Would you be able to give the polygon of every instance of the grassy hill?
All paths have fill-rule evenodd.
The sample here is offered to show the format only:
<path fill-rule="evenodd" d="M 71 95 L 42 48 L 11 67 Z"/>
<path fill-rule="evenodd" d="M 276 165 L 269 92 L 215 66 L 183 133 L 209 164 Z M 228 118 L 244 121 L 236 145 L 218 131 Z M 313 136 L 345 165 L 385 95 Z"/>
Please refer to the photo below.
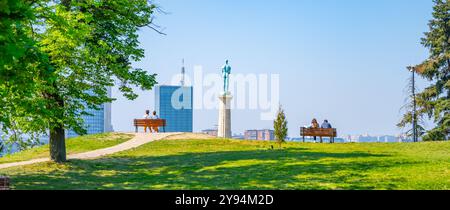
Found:
<path fill-rule="evenodd" d="M 283 145 L 283 149 L 271 149 L 272 142 L 231 140 L 225 139 L 199 140 L 165 140 L 149 143 L 138 148 L 95 160 L 75 160 L 65 164 L 43 163 L 21 167 L 2 169 L 0 173 L 12 177 L 13 189 L 450 189 L 450 142 L 337 144 L 289 143 Z"/>
<path fill-rule="evenodd" d="M 66 149 L 68 154 L 73 154 L 85 152 L 105 148 L 110 147 L 124 142 L 131 139 L 134 135 L 129 134 L 117 133 L 106 133 L 102 134 L 98 134 L 78 137 L 70 138 L 66 141 Z M 33 159 L 38 158 L 49 157 L 49 145 L 43 145 L 35 148 L 17 153 L 11 154 L 0 158 L 0 164 L 13 162 L 24 161 Z"/>

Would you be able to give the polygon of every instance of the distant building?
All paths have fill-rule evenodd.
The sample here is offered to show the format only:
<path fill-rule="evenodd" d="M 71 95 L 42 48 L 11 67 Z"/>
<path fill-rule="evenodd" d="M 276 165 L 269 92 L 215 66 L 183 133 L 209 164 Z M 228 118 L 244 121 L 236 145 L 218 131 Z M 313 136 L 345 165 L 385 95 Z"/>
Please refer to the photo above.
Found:
<path fill-rule="evenodd" d="M 246 130 L 244 133 L 244 138 L 248 140 L 257 140 L 258 136 L 258 131 L 256 130 Z"/>
<path fill-rule="evenodd" d="M 157 113 L 161 119 L 165 119 L 167 124 L 165 128 L 166 132 L 193 132 L 193 88 L 190 86 L 173 86 L 163 85 L 161 86 L 156 86 L 155 91 L 155 109 Z"/>
<path fill-rule="evenodd" d="M 275 139 L 274 135 L 274 131 L 273 130 L 265 129 L 263 130 L 246 130 L 244 133 L 244 138 L 248 140 L 273 140 Z"/>
<path fill-rule="evenodd" d="M 367 134 L 359 136 L 358 141 L 359 142 L 378 142 L 378 137 L 374 136 L 371 136 Z"/>
<path fill-rule="evenodd" d="M 111 105 L 110 103 L 106 103 L 102 105 L 101 105 L 98 110 L 89 108 L 85 110 L 86 112 L 90 114 L 91 115 L 86 115 L 82 116 L 84 123 L 83 127 L 87 130 L 87 134 L 95 134 L 99 133 L 112 132 L 113 130 L 112 124 L 111 121 Z M 65 135 L 69 138 L 78 136 L 79 135 L 72 130 L 68 130 Z M 111 89 L 109 86 L 107 90 L 108 97 L 111 97 Z"/>
<path fill-rule="evenodd" d="M 288 140 L 290 141 L 297 142 L 299 142 L 303 140 L 302 137 L 292 137 Z"/>
<path fill-rule="evenodd" d="M 379 136 L 378 138 L 378 142 L 399 142 L 400 139 L 400 143 L 401 142 L 400 138 L 398 138 L 394 136 L 384 135 L 386 136 Z"/>
<path fill-rule="evenodd" d="M 218 131 L 217 129 L 205 129 L 207 130 L 202 130 L 201 132 L 208 135 L 217 137 Z"/>
<path fill-rule="evenodd" d="M 245 139 L 245 136 L 242 134 L 233 134 L 232 137 L 234 139 L 243 139 L 241 140 Z"/>
<path fill-rule="evenodd" d="M 404 142 L 408 141 L 408 138 L 404 136 L 400 135 L 399 136 L 387 135 L 382 135 L 372 136 L 368 134 L 363 134 L 365 135 L 349 135 L 344 138 L 342 138 L 349 142 L 358 142 L 363 143 L 376 142 L 385 143 L 400 142 Z"/>
<path fill-rule="evenodd" d="M 341 138 L 337 137 L 339 138 L 334 138 L 334 142 L 337 143 L 345 143 L 346 142 L 344 138 Z"/>

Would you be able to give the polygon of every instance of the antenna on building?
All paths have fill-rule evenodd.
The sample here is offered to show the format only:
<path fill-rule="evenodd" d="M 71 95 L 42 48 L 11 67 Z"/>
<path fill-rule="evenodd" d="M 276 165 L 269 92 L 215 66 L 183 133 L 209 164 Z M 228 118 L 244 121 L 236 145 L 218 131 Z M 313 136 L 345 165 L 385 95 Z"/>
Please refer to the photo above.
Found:
<path fill-rule="evenodd" d="M 185 72 L 184 59 L 182 59 L 182 66 L 181 71 L 182 77 L 180 82 L 181 86 L 184 86 L 185 84 Z"/>

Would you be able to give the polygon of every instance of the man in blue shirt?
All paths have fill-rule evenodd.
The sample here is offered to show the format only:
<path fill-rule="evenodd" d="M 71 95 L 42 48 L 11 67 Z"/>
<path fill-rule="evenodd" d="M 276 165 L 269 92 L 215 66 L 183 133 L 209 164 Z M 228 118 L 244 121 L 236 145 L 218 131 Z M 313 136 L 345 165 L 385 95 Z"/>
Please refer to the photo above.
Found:
<path fill-rule="evenodd" d="M 153 115 L 149 118 L 152 119 L 159 119 L 159 117 L 156 112 L 157 111 L 153 111 Z"/>
<path fill-rule="evenodd" d="M 154 120 L 159 119 L 159 117 L 156 112 L 157 111 L 153 111 L 153 115 L 149 118 Z M 153 126 L 152 128 L 153 132 L 158 133 L 159 132 L 159 128 L 157 126 Z"/>
<path fill-rule="evenodd" d="M 324 121 L 321 126 L 321 128 L 332 128 L 331 124 L 327 121 L 329 120 L 324 120 Z"/>

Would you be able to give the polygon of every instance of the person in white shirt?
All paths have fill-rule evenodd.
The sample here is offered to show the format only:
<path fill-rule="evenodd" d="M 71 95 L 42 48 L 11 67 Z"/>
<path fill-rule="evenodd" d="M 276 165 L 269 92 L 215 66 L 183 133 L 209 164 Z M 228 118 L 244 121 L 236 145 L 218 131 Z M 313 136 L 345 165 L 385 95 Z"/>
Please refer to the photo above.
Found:
<path fill-rule="evenodd" d="M 150 119 L 150 112 L 151 111 L 147 110 L 145 112 L 145 116 L 144 114 L 143 119 Z M 144 126 L 144 131 L 146 134 L 147 130 L 147 126 Z M 150 133 L 151 132 L 151 128 L 149 128 Z"/>

